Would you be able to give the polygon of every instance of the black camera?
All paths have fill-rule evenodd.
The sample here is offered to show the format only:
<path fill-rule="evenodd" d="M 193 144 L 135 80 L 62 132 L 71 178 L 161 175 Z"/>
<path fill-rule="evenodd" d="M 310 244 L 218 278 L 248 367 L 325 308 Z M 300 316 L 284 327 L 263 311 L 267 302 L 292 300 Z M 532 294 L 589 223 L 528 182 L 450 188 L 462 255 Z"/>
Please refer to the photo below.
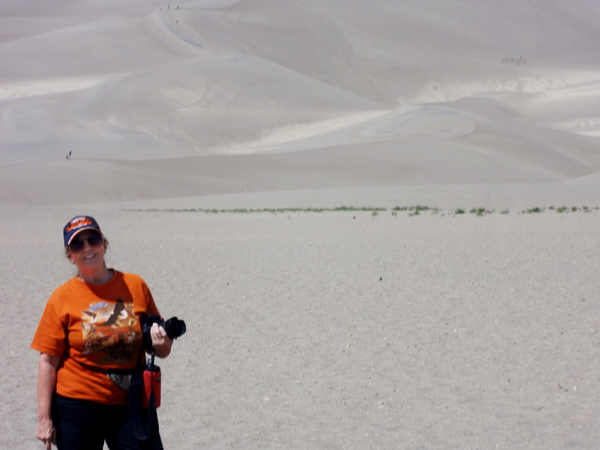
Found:
<path fill-rule="evenodd" d="M 165 321 L 162 317 L 155 315 L 143 315 L 140 320 L 143 334 L 143 346 L 146 351 L 152 352 L 153 348 L 150 332 L 152 326 L 155 323 L 164 328 L 168 336 L 171 340 L 175 339 L 186 333 L 186 326 L 184 321 L 180 320 L 176 317 L 173 317 Z"/>

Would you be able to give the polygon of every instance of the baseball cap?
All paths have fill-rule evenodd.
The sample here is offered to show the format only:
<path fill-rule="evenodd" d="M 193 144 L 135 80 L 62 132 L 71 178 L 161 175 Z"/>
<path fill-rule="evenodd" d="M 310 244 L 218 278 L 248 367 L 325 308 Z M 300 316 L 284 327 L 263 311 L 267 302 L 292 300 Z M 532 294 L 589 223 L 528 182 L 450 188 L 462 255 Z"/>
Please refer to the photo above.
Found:
<path fill-rule="evenodd" d="M 66 224 L 63 231 L 64 241 L 65 247 L 69 245 L 76 234 L 82 231 L 90 229 L 98 231 L 102 235 L 100 228 L 98 224 L 94 218 L 90 216 L 76 216 Z"/>

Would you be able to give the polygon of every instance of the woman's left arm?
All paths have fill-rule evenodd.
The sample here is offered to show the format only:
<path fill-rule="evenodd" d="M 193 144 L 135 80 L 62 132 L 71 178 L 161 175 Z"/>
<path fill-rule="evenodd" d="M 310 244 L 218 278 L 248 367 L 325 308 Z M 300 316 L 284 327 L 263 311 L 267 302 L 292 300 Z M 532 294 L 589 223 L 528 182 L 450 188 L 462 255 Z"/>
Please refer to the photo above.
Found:
<path fill-rule="evenodd" d="M 154 347 L 156 356 L 162 358 L 166 358 L 170 354 L 173 341 L 169 338 L 164 328 L 159 326 L 157 323 L 154 323 L 151 328 L 150 332 L 153 346 Z"/>

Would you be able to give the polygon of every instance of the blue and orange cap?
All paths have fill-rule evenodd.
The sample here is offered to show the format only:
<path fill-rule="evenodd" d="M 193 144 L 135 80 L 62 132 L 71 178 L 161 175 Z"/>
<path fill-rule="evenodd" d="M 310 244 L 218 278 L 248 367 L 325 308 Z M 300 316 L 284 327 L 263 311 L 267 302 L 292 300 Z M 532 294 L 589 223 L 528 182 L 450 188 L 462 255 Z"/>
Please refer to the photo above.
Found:
<path fill-rule="evenodd" d="M 82 231 L 91 229 L 97 231 L 101 234 L 102 233 L 98 224 L 94 218 L 90 216 L 76 216 L 70 221 L 66 224 L 63 231 L 64 241 L 65 247 L 69 245 L 75 236 Z"/>

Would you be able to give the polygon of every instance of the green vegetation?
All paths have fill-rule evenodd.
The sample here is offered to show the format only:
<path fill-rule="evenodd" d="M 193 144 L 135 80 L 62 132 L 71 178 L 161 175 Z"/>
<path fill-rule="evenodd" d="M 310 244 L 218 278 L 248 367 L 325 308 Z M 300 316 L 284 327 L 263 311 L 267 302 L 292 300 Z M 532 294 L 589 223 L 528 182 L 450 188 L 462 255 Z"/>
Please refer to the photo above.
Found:
<path fill-rule="evenodd" d="M 317 213 L 343 211 L 357 211 L 380 212 L 386 211 L 386 208 L 355 207 L 351 207 L 341 206 L 343 207 L 329 208 L 273 208 L 251 209 L 236 208 L 234 209 L 216 209 L 186 208 L 178 209 L 168 208 L 160 209 L 156 208 L 150 209 L 132 209 L 128 211 L 147 212 L 197 212 L 210 214 L 227 213 L 241 214 L 260 213 L 273 213 L 306 212 Z"/>
<path fill-rule="evenodd" d="M 472 208 L 468 213 L 475 214 L 478 216 L 483 216 L 489 214 L 491 214 L 495 211 L 493 210 L 487 210 L 484 208 Z"/>
<path fill-rule="evenodd" d="M 527 209 L 522 211 L 522 213 L 526 213 L 530 214 L 535 213 L 540 213 L 544 212 L 545 208 L 534 207 L 534 208 Z"/>
<path fill-rule="evenodd" d="M 268 213 L 272 214 L 285 213 L 313 213 L 336 212 L 370 212 L 373 217 L 378 217 L 380 212 L 391 211 L 391 216 L 397 216 L 399 212 L 406 212 L 411 217 L 427 213 L 432 214 L 436 214 L 441 213 L 442 216 L 449 215 L 453 217 L 466 214 L 466 209 L 458 208 L 451 210 L 444 210 L 439 208 L 420 205 L 413 206 L 397 206 L 390 209 L 378 207 L 356 207 L 344 206 L 332 208 L 274 208 L 252 209 L 237 208 L 231 209 L 212 209 L 192 208 L 172 209 L 174 208 L 154 209 L 129 209 L 125 211 L 140 212 L 161 212 L 180 213 L 184 212 L 212 214 L 247 214 Z M 523 214 L 541 214 L 547 211 L 554 211 L 557 213 L 569 213 L 582 212 L 589 213 L 595 211 L 600 211 L 600 207 L 590 207 L 586 206 L 580 207 L 574 206 L 570 207 L 564 206 L 558 207 L 551 206 L 547 207 L 535 207 L 523 210 L 518 213 Z M 468 212 L 479 217 L 496 213 L 494 209 L 489 210 L 480 206 L 479 208 L 471 208 Z M 510 209 L 499 210 L 499 214 L 505 215 L 510 213 Z M 355 219 L 356 215 L 352 217 Z"/>
<path fill-rule="evenodd" d="M 440 211 L 439 208 L 431 208 L 427 206 L 417 205 L 415 206 L 408 206 L 400 207 L 398 206 L 393 208 L 392 211 L 404 211 L 409 212 L 409 216 L 414 216 L 418 215 L 422 212 L 426 212 L 428 211 L 434 214 L 436 214 Z"/>

